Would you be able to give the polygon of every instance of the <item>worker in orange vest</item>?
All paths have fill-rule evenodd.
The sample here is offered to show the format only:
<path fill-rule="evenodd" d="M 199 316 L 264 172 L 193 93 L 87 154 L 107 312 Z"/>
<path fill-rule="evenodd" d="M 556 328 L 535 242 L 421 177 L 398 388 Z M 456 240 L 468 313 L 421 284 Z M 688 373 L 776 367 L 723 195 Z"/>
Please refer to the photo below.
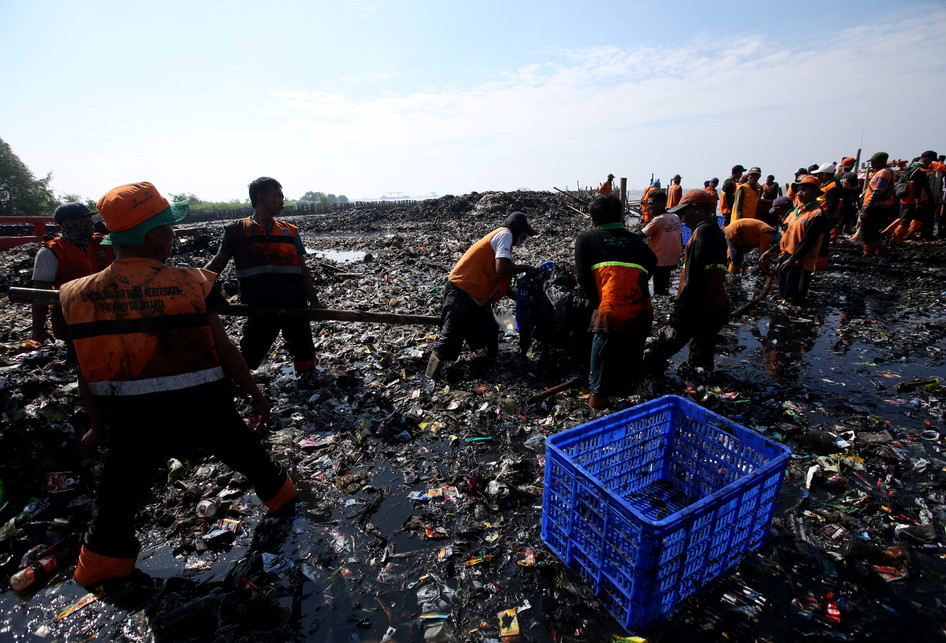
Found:
<path fill-rule="evenodd" d="M 60 235 L 44 243 L 34 258 L 33 287 L 39 289 L 58 289 L 66 282 L 95 273 L 110 264 L 114 257 L 108 245 L 101 245 L 102 237 L 95 233 L 92 220 L 93 212 L 84 204 L 73 202 L 59 205 L 54 212 L 54 220 L 61 230 Z M 68 334 L 61 306 L 37 303 L 32 305 L 32 339 L 42 343 L 56 338 L 64 341 L 66 348 L 66 363 L 77 365 L 74 345 Z M 91 427 L 85 436 L 102 429 L 101 416 L 84 378 L 79 371 L 78 378 L 78 390 L 91 421 Z M 52 337 L 46 329 L 46 320 L 51 307 Z M 83 442 L 89 450 L 93 450 L 87 437 L 83 437 Z"/>
<path fill-rule="evenodd" d="M 535 277 L 539 269 L 526 264 L 517 264 L 512 261 L 512 248 L 522 245 L 526 239 L 537 234 L 523 212 L 512 212 L 501 226 L 491 231 L 470 247 L 453 267 L 444 289 L 441 334 L 429 358 L 426 374 L 433 379 L 439 378 L 444 362 L 456 360 L 465 341 L 474 350 L 485 349 L 488 359 L 493 360 L 497 357 L 499 329 L 491 307 L 507 293 L 512 275 L 524 273 Z"/>
<path fill-rule="evenodd" d="M 294 512 L 295 488 L 287 473 L 277 465 L 235 409 L 231 377 L 253 401 L 254 409 L 265 422 L 271 409 L 236 347 L 231 343 L 217 313 L 227 302 L 214 284 L 216 275 L 201 268 L 172 268 L 162 261 L 172 253 L 173 225 L 187 215 L 187 202 L 171 205 L 149 182 L 118 186 L 99 199 L 98 208 L 110 230 L 109 239 L 117 249 L 117 260 L 103 271 L 65 283 L 59 291 L 64 317 L 73 338 L 79 366 L 103 414 L 106 432 L 95 437 L 109 443 L 96 500 L 97 510 L 87 531 L 74 574 L 76 582 L 94 592 L 117 593 L 148 584 L 148 575 L 136 569 L 140 545 L 135 535 L 135 517 L 158 472 L 176 449 L 208 449 L 230 467 L 248 477 L 270 514 Z"/>
<path fill-rule="evenodd" d="M 827 222 L 816 198 L 822 193 L 819 178 L 808 174 L 793 184 L 798 204 L 785 218 L 785 229 L 780 242 L 781 255 L 778 260 L 778 271 L 779 287 L 783 298 L 789 303 L 804 304 L 810 284 L 812 274 L 815 270 L 823 236 L 827 231 Z"/>
<path fill-rule="evenodd" d="M 607 180 L 600 185 L 598 192 L 603 195 L 610 195 L 613 191 L 613 179 L 615 178 L 613 174 L 608 174 Z"/>
<path fill-rule="evenodd" d="M 640 201 L 641 221 L 642 224 L 646 224 L 651 220 L 652 216 L 650 208 L 650 198 L 653 193 L 661 189 L 660 180 L 658 179 L 654 181 L 643 190 Z"/>
<path fill-rule="evenodd" d="M 859 213 L 860 231 L 860 237 L 863 243 L 863 256 L 868 257 L 883 254 L 882 230 L 895 218 L 896 210 L 894 188 L 894 173 L 887 163 L 889 157 L 886 152 L 878 152 L 870 157 L 871 168 L 875 171 L 873 175 L 869 180 L 862 207 Z"/>
<path fill-rule="evenodd" d="M 667 190 L 667 206 L 668 210 L 674 207 L 679 203 L 682 196 L 682 188 L 680 184 L 682 179 L 681 175 L 677 174 L 672 177 L 672 178 Z"/>
<path fill-rule="evenodd" d="M 757 167 L 751 167 L 747 174 L 747 181 L 737 187 L 735 195 L 731 218 L 733 221 L 743 218 L 755 218 L 760 198 L 761 198 L 762 189 L 758 181 L 761 176 L 761 170 Z"/>
<path fill-rule="evenodd" d="M 929 220 L 933 217 L 934 198 L 930 187 L 929 172 L 936 158 L 935 151 L 928 150 L 922 153 L 917 162 L 903 171 L 909 173 L 906 182 L 906 192 L 900 196 L 900 216 L 893 234 L 893 242 L 901 244 L 909 235 L 920 233 Z"/>
<path fill-rule="evenodd" d="M 713 208 L 714 214 L 717 209 L 717 205 L 719 201 L 719 194 L 717 188 L 719 184 L 719 179 L 715 177 L 706 183 L 705 189 L 714 199 L 713 204 Z"/>

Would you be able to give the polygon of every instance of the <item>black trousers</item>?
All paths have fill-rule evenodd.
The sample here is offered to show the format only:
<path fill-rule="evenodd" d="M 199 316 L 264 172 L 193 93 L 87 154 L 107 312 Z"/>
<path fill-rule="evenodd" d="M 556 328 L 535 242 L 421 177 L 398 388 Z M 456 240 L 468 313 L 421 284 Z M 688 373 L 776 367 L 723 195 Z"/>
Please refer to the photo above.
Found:
<path fill-rule="evenodd" d="M 444 297 L 441 324 L 441 334 L 433 350 L 444 360 L 456 360 L 465 340 L 472 350 L 486 349 L 487 353 L 495 355 L 498 350 L 499 328 L 490 305 L 480 305 L 467 294 L 448 280 L 444 290 Z"/>
<path fill-rule="evenodd" d="M 895 205 L 883 206 L 873 206 L 862 213 L 860 235 L 863 243 L 874 243 L 881 240 L 882 232 L 893 220 L 897 214 L 897 209 Z"/>
<path fill-rule="evenodd" d="M 675 266 L 656 266 L 653 270 L 654 293 L 664 295 L 669 294 L 669 292 L 671 281 L 671 274 Z"/>
<path fill-rule="evenodd" d="M 800 304 L 805 302 L 811 282 L 812 272 L 802 268 L 800 264 L 796 262 L 788 271 L 777 271 L 779 290 L 783 298 L 791 302 Z M 779 267 L 790 255 L 784 255 L 779 258 Z"/>
<path fill-rule="evenodd" d="M 250 369 L 258 368 L 281 331 L 287 350 L 294 362 L 312 362 L 315 358 L 315 350 L 308 318 L 301 316 L 252 315 L 247 318 L 243 325 L 240 343 L 240 350 Z"/>
<path fill-rule="evenodd" d="M 102 477 L 96 498 L 97 510 L 86 535 L 85 544 L 92 551 L 101 555 L 119 558 L 136 558 L 141 546 L 135 536 L 135 515 L 148 496 L 158 470 L 174 455 L 190 456 L 200 449 L 206 449 L 231 468 L 248 477 L 262 501 L 275 497 L 286 480 L 286 473 L 271 458 L 266 450 L 236 412 L 229 380 L 221 380 L 183 390 L 132 396 L 98 397 L 108 432 L 107 450 Z"/>
<path fill-rule="evenodd" d="M 719 335 L 722 325 L 708 325 L 700 320 L 679 320 L 676 325 L 668 325 L 662 329 L 645 353 L 645 370 L 652 372 L 661 372 L 666 369 L 667 361 L 685 346 L 689 345 L 688 362 L 690 366 L 703 368 L 707 371 L 712 371 L 714 367 L 715 350 L 719 340 Z"/>

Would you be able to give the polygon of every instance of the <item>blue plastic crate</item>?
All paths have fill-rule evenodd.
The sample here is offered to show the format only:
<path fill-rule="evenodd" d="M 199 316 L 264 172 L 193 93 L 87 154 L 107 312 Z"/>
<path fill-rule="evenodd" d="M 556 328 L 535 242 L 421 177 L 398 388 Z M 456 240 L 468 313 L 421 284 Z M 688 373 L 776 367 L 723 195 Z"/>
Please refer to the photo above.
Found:
<path fill-rule="evenodd" d="M 681 226 L 682 242 L 685 246 L 692 235 L 692 230 L 685 224 L 681 222 Z M 721 215 L 716 215 L 717 222 L 719 227 L 722 228 L 724 227 L 724 217 Z"/>
<path fill-rule="evenodd" d="M 745 553 L 759 547 L 770 523 L 791 450 L 679 396 L 665 396 L 548 437 L 541 538 L 566 566 L 591 584 L 604 606 L 627 630 L 638 629 L 665 618 L 682 601 L 738 563 Z"/>

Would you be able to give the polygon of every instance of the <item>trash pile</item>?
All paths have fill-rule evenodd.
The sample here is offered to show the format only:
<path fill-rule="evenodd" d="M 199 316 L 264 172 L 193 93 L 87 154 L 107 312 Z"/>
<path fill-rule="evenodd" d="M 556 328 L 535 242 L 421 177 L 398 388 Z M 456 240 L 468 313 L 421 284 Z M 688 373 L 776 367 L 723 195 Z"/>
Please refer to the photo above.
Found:
<path fill-rule="evenodd" d="M 295 518 L 269 518 L 242 477 L 200 452 L 175 454 L 138 518 L 141 569 L 160 581 L 157 593 L 134 605 L 88 594 L 70 580 L 79 539 L 89 519 L 100 461 L 83 454 L 76 440 L 88 424 L 62 343 L 42 346 L 29 341 L 30 308 L 5 299 L 8 287 L 29 285 L 35 248 L 25 246 L 0 254 L 0 494 L 0 630 L 14 636 L 67 640 L 104 640 L 523 641 L 672 640 L 884 640 L 907 635 L 930 641 L 946 636 L 942 587 L 946 578 L 946 389 L 943 243 L 920 242 L 897 247 L 879 261 L 859 258 L 859 246 L 842 240 L 828 270 L 816 276 L 809 308 L 786 307 L 770 296 L 724 329 L 717 374 L 672 369 L 623 403 L 631 405 L 672 392 L 789 446 L 794 453 L 765 546 L 681 605 L 671 620 L 647 632 L 624 633 L 585 584 L 565 569 L 540 540 L 546 437 L 598 417 L 578 385 L 533 402 L 534 395 L 584 373 L 584 365 L 561 346 L 545 346 L 538 336 L 521 355 L 511 299 L 496 307 L 506 334 L 497 363 L 469 353 L 444 369 L 444 380 L 434 384 L 423 375 L 437 327 L 328 322 L 312 324 L 319 361 L 317 377 L 301 382 L 279 345 L 255 376 L 273 403 L 273 419 L 256 430 L 295 479 L 301 502 Z M 517 262 L 572 266 L 573 237 L 590 222 L 568 208 L 565 196 L 531 192 L 488 192 L 401 205 L 292 219 L 312 251 L 360 251 L 359 261 L 333 262 L 330 253 L 307 258 L 322 302 L 327 308 L 438 315 L 446 274 L 464 250 L 515 210 L 525 211 L 541 234 L 514 251 Z M 178 239 L 173 264 L 202 267 L 216 251 L 222 226 L 204 223 L 206 235 Z M 734 309 L 760 291 L 763 279 L 751 273 L 731 278 L 729 290 Z M 672 299 L 656 297 L 655 323 L 664 323 Z M 231 266 L 221 277 L 228 295 L 237 293 Z M 240 319 L 224 317 L 231 336 L 238 339 Z"/>

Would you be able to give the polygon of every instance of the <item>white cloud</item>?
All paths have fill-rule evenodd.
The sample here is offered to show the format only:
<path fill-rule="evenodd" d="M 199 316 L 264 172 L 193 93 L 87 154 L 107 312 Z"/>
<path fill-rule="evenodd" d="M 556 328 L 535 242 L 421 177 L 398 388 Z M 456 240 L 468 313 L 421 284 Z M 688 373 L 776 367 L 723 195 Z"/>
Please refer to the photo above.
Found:
<path fill-rule="evenodd" d="M 895 156 L 911 156 L 946 140 L 942 116 L 944 63 L 938 54 L 946 27 L 946 7 L 936 6 L 897 21 L 856 26 L 818 38 L 792 34 L 752 33 L 733 38 L 699 37 L 656 47 L 547 48 L 477 86 L 463 86 L 461 77 L 445 78 L 442 86 L 364 94 L 375 80 L 390 88 L 394 69 L 337 79 L 352 90 L 330 91 L 291 86 L 233 107 L 236 117 L 218 121 L 203 113 L 200 130 L 188 133 L 190 149 L 202 151 L 162 166 L 171 191 L 191 191 L 204 198 L 242 198 L 242 185 L 255 175 L 268 174 L 281 178 L 289 197 L 313 188 L 345 194 L 353 198 L 397 191 L 415 194 L 572 185 L 600 181 L 610 171 L 629 178 L 630 186 L 639 188 L 652 172 L 665 179 L 678 171 L 690 188 L 738 163 L 757 165 L 784 181 L 795 167 L 855 153 L 863 129 L 866 155 L 883 148 Z M 913 113 L 914 122 L 904 122 L 903 113 Z M 191 185 L 204 180 L 207 189 Z M 917 64 L 905 65 L 912 55 Z"/>

